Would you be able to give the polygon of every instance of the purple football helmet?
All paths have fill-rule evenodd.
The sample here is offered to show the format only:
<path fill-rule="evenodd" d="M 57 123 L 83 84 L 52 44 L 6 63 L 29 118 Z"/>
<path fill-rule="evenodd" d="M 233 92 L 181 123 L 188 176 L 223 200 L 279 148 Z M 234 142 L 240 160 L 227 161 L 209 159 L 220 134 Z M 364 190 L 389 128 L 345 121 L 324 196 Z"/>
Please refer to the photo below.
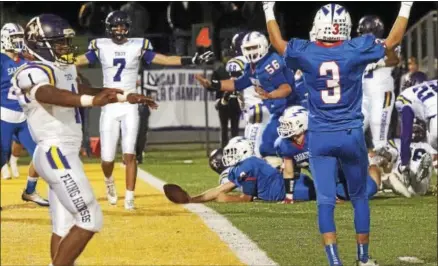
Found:
<path fill-rule="evenodd" d="M 409 75 L 408 76 L 405 82 L 403 83 L 402 90 L 424 82 L 428 80 L 427 76 L 424 72 L 418 71 L 419 72 L 415 72 Z"/>
<path fill-rule="evenodd" d="M 370 16 L 365 16 L 360 19 L 359 24 L 357 30 L 358 35 L 369 34 L 369 33 L 373 34 L 376 38 L 383 38 L 384 30 L 384 25 L 380 18 L 374 15 L 368 15 Z"/>
<path fill-rule="evenodd" d="M 25 29 L 25 44 L 28 52 L 40 60 L 42 60 L 64 64 L 74 64 L 74 53 L 77 49 L 72 44 L 72 39 L 75 35 L 75 32 L 66 20 L 56 15 L 50 14 L 42 14 L 31 19 Z"/>
<path fill-rule="evenodd" d="M 118 40 L 116 41 L 120 41 L 127 37 L 129 33 L 130 27 L 132 23 L 132 22 L 129 16 L 126 12 L 118 10 L 111 12 L 107 17 L 105 21 L 106 33 L 112 38 Z M 119 26 L 124 26 L 125 28 L 121 31 L 116 28 Z"/>

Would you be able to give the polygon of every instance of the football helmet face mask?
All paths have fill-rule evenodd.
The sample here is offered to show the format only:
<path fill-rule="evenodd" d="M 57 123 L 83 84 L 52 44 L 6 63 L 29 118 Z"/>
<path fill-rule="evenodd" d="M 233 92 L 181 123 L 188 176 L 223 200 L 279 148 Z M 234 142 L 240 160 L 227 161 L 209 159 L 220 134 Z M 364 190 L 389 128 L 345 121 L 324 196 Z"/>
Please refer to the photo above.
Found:
<path fill-rule="evenodd" d="M 351 18 L 349 12 L 343 6 L 336 4 L 331 3 L 325 5 L 318 10 L 315 16 L 313 24 L 315 31 L 314 33 L 316 40 L 332 42 L 337 41 L 349 40 L 350 39 L 352 23 L 351 22 Z"/>
<path fill-rule="evenodd" d="M 426 123 L 418 119 L 415 119 L 413 126 L 412 135 L 412 142 L 416 142 L 416 143 L 425 141 L 426 137 Z"/>
<path fill-rule="evenodd" d="M 277 129 L 278 133 L 281 138 L 289 138 L 300 135 L 307 130 L 308 126 L 308 113 L 306 109 L 300 106 L 292 106 L 285 110 L 283 115 L 279 119 L 280 124 Z"/>
<path fill-rule="evenodd" d="M 268 53 L 269 49 L 269 44 L 267 39 L 263 34 L 259 32 L 253 31 L 245 35 L 242 42 L 241 49 L 243 56 L 245 56 L 248 62 L 255 63 L 256 63 Z"/>
<path fill-rule="evenodd" d="M 7 23 L 2 27 L 1 32 L 1 51 L 20 53 L 23 51 L 24 45 L 24 29 L 19 24 L 15 23 Z"/>
<path fill-rule="evenodd" d="M 129 32 L 132 22 L 127 13 L 123 11 L 117 10 L 112 12 L 107 16 L 107 17 L 105 21 L 106 33 L 114 40 L 118 41 L 118 42 L 122 41 L 126 38 L 128 37 Z"/>
<path fill-rule="evenodd" d="M 212 170 L 219 174 L 221 174 L 226 168 L 223 163 L 222 161 L 223 155 L 223 150 L 224 149 L 220 148 L 212 151 L 209 157 L 209 165 Z"/>
<path fill-rule="evenodd" d="M 357 30 L 357 34 L 360 36 L 364 34 L 372 34 L 377 38 L 383 38 L 384 30 L 384 25 L 380 18 L 376 16 L 372 15 L 368 16 L 365 16 L 360 19 L 359 24 Z"/>
<path fill-rule="evenodd" d="M 223 156 L 222 161 L 225 167 L 229 167 L 233 166 L 242 161 L 248 158 L 253 155 L 253 151 L 252 146 L 249 140 L 248 140 L 244 138 L 239 140 L 235 142 L 230 142 L 223 150 Z"/>
<path fill-rule="evenodd" d="M 56 15 L 50 14 L 42 14 L 42 15 L 32 18 L 26 26 L 25 31 L 25 40 L 26 50 L 33 56 L 40 60 L 53 62 L 57 62 L 61 64 L 74 64 L 74 55 L 76 51 L 76 47 L 72 45 L 72 40 L 75 35 L 75 31 L 70 26 L 67 21 Z"/>

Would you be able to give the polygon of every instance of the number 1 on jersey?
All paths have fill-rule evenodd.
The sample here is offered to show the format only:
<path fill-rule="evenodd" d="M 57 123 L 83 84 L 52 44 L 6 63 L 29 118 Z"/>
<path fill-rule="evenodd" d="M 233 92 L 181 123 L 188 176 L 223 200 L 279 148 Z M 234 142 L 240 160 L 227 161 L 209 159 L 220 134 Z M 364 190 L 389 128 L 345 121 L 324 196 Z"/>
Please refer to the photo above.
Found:
<path fill-rule="evenodd" d="M 119 68 L 118 68 L 116 73 L 114 77 L 113 76 L 113 81 L 121 81 L 121 74 L 123 70 L 124 69 L 126 64 L 126 60 L 123 58 L 114 58 L 113 61 L 113 66 L 115 66 L 119 65 Z"/>
<path fill-rule="evenodd" d="M 321 98 L 324 103 L 329 104 L 335 104 L 339 102 L 341 98 L 341 92 L 340 83 L 339 85 L 340 79 L 339 66 L 333 61 L 329 61 L 331 62 L 326 62 L 322 63 L 319 69 L 319 75 L 322 76 L 327 76 L 330 71 L 332 75 L 332 79 L 330 79 L 326 81 L 326 85 L 327 89 L 323 90 L 321 90 Z"/>

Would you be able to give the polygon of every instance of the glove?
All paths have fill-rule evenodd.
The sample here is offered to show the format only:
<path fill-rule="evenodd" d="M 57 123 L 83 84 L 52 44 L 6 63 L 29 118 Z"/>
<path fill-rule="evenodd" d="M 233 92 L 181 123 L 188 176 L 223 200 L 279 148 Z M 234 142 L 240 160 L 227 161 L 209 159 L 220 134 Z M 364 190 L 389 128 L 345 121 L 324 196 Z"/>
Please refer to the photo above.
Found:
<path fill-rule="evenodd" d="M 212 51 L 208 51 L 200 55 L 197 52 L 192 58 L 192 64 L 198 65 L 206 63 L 210 61 L 214 58 L 214 53 Z"/>
<path fill-rule="evenodd" d="M 399 16 L 404 17 L 408 19 L 409 19 L 410 13 L 411 8 L 413 4 L 413 2 L 401 2 L 401 8 L 400 6 Z"/>
<path fill-rule="evenodd" d="M 269 10 L 272 10 L 273 11 L 275 4 L 275 2 L 273 1 L 265 1 L 261 2 L 263 3 L 263 9 L 265 13 Z"/>
<path fill-rule="evenodd" d="M 410 2 L 405 1 L 400 3 L 402 4 L 401 5 L 403 6 L 410 7 L 408 8 L 412 7 L 413 3 L 413 1 L 408 1 Z"/>
<path fill-rule="evenodd" d="M 273 20 L 275 20 L 274 9 L 275 2 L 263 2 L 263 7 L 265 15 L 266 22 Z"/>
<path fill-rule="evenodd" d="M 378 62 L 374 63 L 372 63 L 368 64 L 364 71 L 364 75 L 366 75 L 370 72 L 374 70 L 379 68 L 387 66 L 386 65 L 386 64 L 384 60 L 385 59 L 380 59 Z"/>

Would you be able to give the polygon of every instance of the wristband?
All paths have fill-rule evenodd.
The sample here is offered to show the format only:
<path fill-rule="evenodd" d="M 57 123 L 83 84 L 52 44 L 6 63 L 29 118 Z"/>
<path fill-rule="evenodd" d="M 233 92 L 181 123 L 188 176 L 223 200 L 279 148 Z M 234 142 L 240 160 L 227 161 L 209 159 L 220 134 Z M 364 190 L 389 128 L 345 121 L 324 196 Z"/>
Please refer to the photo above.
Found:
<path fill-rule="evenodd" d="M 93 106 L 93 102 L 94 96 L 86 95 L 82 95 L 80 98 L 81 106 L 86 107 L 88 107 Z"/>
<path fill-rule="evenodd" d="M 408 5 L 404 5 L 402 2 L 399 13 L 398 17 L 399 16 L 404 17 L 408 19 L 410 15 L 411 6 Z"/>
<path fill-rule="evenodd" d="M 219 91 L 221 88 L 221 84 L 220 80 L 213 79 L 212 81 L 211 79 L 211 85 L 210 90 L 215 91 Z"/>
<path fill-rule="evenodd" d="M 127 95 L 123 94 L 117 94 L 118 103 L 119 102 L 126 102 L 127 100 Z"/>
<path fill-rule="evenodd" d="M 192 59 L 193 61 L 193 58 L 189 56 L 182 56 L 181 59 L 181 65 L 185 66 L 186 65 L 191 65 L 193 64 Z"/>
<path fill-rule="evenodd" d="M 266 22 L 268 22 L 272 20 L 275 20 L 274 9 L 267 9 L 266 11 L 265 9 L 265 14 Z"/>

